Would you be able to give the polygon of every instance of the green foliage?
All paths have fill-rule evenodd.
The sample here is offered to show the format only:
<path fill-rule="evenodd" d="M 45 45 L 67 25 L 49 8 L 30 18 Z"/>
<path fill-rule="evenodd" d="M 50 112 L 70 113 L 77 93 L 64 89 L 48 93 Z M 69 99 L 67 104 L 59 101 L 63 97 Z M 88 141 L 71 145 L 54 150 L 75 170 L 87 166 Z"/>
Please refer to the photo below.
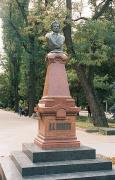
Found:
<path fill-rule="evenodd" d="M 114 67 L 115 59 L 115 43 L 114 20 L 110 22 L 110 21 L 103 19 L 102 20 L 98 20 L 94 21 L 90 20 L 83 23 L 79 23 L 76 28 L 76 31 L 74 31 L 73 38 L 75 54 L 75 57 L 71 59 L 69 63 L 71 67 L 75 68 L 78 65 L 83 65 L 85 70 L 85 74 L 88 80 L 93 81 L 92 83 L 103 105 L 106 106 L 103 102 L 104 100 L 108 100 L 108 104 L 110 107 L 110 98 L 112 95 L 111 89 L 110 88 L 110 84 L 114 81 L 115 77 L 115 65 Z M 75 88 L 73 84 L 77 82 L 76 81 L 73 77 L 73 82 L 71 84 L 71 89 L 73 88 L 74 89 Z M 78 91 L 76 87 L 76 97 L 78 93 L 79 95 L 79 89 Z M 81 105 L 83 102 L 82 100 Z M 89 73 L 92 72 L 92 74 Z"/>
<path fill-rule="evenodd" d="M 44 76 L 44 66 L 45 64 L 43 59 L 45 59 L 44 57 L 46 52 L 45 51 L 46 49 L 43 37 L 44 37 L 45 32 L 44 23 L 43 21 L 44 17 L 41 11 L 41 8 L 39 4 L 38 4 L 37 8 L 33 14 L 33 11 L 29 12 L 28 6 L 29 4 L 29 0 L 28 1 L 24 0 L 13 0 L 12 3 L 8 0 L 7 1 L 7 3 L 3 5 L 3 23 L 4 43 L 5 51 L 7 59 L 9 80 L 9 89 L 11 102 L 10 102 L 9 106 L 13 108 L 15 104 L 15 102 L 19 103 L 19 99 L 26 100 L 29 104 L 29 106 L 34 106 L 34 102 L 35 102 L 34 98 L 31 96 L 34 96 L 36 100 L 40 98 L 43 86 Z"/>
<path fill-rule="evenodd" d="M 5 54 L 6 54 L 7 68 L 8 69 L 7 74 L 9 77 L 8 81 L 9 85 L 8 87 L 9 89 L 9 94 L 10 94 L 8 98 L 9 103 L 8 104 L 9 107 L 15 109 L 16 112 L 18 109 L 18 104 L 19 98 L 18 89 L 20 78 L 20 68 L 21 60 L 22 48 L 22 44 L 20 40 L 21 37 L 20 36 L 21 29 L 23 28 L 25 23 L 26 23 L 24 18 L 22 17 L 25 16 L 20 13 L 23 9 L 27 10 L 27 1 L 24 0 L 20 0 L 18 5 L 18 1 L 13 0 L 12 2 L 8 0 L 3 5 L 2 11 L 3 27 L 3 39 Z M 27 14 L 27 11 L 25 11 L 25 14 Z M 20 3 L 20 7 L 19 5 Z"/>
<path fill-rule="evenodd" d="M 75 71 L 75 70 L 72 69 L 71 66 L 67 66 L 67 71 L 68 79 L 70 90 L 71 95 L 75 100 L 77 106 L 79 106 L 86 107 L 87 105 L 86 98 L 85 96 L 80 82 Z"/>
<path fill-rule="evenodd" d="M 96 89 L 97 88 L 104 90 L 110 89 L 110 86 L 108 80 L 108 75 L 107 73 L 104 77 L 102 76 L 96 75 L 94 79 L 94 83 Z"/>
<path fill-rule="evenodd" d="M 95 21 L 89 20 L 91 21 L 86 21 L 86 23 L 82 24 L 82 23 L 77 26 L 77 29 L 75 33 L 74 34 L 73 41 L 74 39 L 74 47 L 76 51 L 76 55 L 77 63 L 82 64 L 89 66 L 100 66 L 108 60 L 108 56 L 107 56 L 110 51 L 110 49 L 109 47 L 105 42 L 106 35 L 108 31 L 108 26 L 109 22 L 105 21 L 97 20 L 99 21 Z"/>
<path fill-rule="evenodd" d="M 0 107 L 4 107 L 4 108 L 8 107 L 8 103 L 10 102 L 8 102 L 9 96 L 9 80 L 7 75 L 8 74 L 4 72 L 3 74 L 0 74 Z"/>

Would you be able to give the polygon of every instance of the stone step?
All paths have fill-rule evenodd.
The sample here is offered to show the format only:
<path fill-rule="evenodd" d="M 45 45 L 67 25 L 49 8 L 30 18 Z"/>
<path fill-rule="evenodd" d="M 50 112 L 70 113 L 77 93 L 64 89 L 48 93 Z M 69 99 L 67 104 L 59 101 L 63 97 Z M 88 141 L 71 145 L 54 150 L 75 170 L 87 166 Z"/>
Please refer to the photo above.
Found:
<path fill-rule="evenodd" d="M 58 161 L 73 160 L 90 159 L 95 159 L 96 157 L 96 153 L 95 149 L 90 148 L 85 146 L 81 146 L 80 148 L 70 148 L 58 149 L 48 150 L 44 150 L 40 148 L 36 145 L 32 143 L 26 143 L 22 145 L 22 149 L 24 153 L 26 153 L 27 156 L 31 159 L 33 163 L 42 162 L 49 162 Z"/>
<path fill-rule="evenodd" d="M 1 180 L 115 180 L 115 170 L 99 171 L 89 171 L 85 172 L 69 173 L 55 174 L 47 175 L 43 175 L 28 177 L 22 177 L 18 170 L 13 162 L 10 157 L 4 157 L 6 158 L 1 158 L 0 161 L 1 167 L 4 171 L 5 177 L 2 178 L 4 179 L 0 179 Z"/>
<path fill-rule="evenodd" d="M 30 159 L 22 152 L 18 151 L 12 153 L 11 157 L 16 166 L 22 175 L 23 176 L 28 176 L 41 175 L 45 175 L 54 174 L 78 172 L 91 171 L 112 170 L 112 165 L 111 161 L 106 160 L 102 159 L 97 159 L 79 160 L 70 160 L 64 161 L 46 162 L 32 163 Z"/>
<path fill-rule="evenodd" d="M 2 173 L 4 170 L 4 174 L 2 174 L 2 178 L 0 180 L 23 180 L 23 179 L 20 173 L 13 162 L 10 157 L 2 157 L 4 158 L 0 158 L 0 173 L 2 169 Z"/>
<path fill-rule="evenodd" d="M 102 127 L 100 128 L 99 129 L 99 133 L 105 135 L 115 135 L 115 128 L 106 128 Z"/>

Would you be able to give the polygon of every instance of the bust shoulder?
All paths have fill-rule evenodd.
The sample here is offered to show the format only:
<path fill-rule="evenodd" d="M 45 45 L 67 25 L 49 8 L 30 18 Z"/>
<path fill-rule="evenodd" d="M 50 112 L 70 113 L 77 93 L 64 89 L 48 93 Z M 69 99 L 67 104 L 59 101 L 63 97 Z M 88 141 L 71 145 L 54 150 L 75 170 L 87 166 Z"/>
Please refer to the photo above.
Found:
<path fill-rule="evenodd" d="M 45 35 L 46 38 L 50 38 L 53 34 L 53 32 L 50 32 Z"/>

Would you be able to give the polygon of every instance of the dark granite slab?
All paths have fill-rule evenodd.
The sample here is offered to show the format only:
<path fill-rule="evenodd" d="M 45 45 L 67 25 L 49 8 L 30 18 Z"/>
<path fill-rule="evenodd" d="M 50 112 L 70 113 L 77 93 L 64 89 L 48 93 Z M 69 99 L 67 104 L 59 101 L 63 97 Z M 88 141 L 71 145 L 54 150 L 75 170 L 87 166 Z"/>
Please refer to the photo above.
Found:
<path fill-rule="evenodd" d="M 112 165 L 111 161 L 106 160 L 102 159 L 96 159 L 78 160 L 70 160 L 62 161 L 46 162 L 32 163 L 30 159 L 22 152 L 18 152 L 18 151 L 12 153 L 11 157 L 16 166 L 22 175 L 23 176 L 28 176 L 41 175 L 48 174 L 46 175 L 53 174 L 68 173 L 77 172 L 94 171 L 106 170 L 110 170 L 112 169 Z"/>
<path fill-rule="evenodd" d="M 72 160 L 89 159 L 94 159 L 96 158 L 96 154 L 95 149 L 90 148 L 85 146 L 81 146 L 80 148 L 69 148 L 59 149 L 47 150 L 43 150 L 36 145 L 32 143 L 26 143 L 22 145 L 23 152 L 32 160 L 32 162 L 36 163 L 37 162 L 48 162 L 59 161 Z"/>
<path fill-rule="evenodd" d="M 22 177 L 18 170 L 17 169 L 13 162 L 10 158 L 11 157 L 8 157 L 0 159 L 1 166 L 4 171 L 5 177 L 5 179 L 0 179 L 1 180 L 115 180 L 115 170 L 103 171 L 91 171 L 85 172 L 69 173 L 56 174 L 48 175 L 43 175 L 28 177 Z"/>

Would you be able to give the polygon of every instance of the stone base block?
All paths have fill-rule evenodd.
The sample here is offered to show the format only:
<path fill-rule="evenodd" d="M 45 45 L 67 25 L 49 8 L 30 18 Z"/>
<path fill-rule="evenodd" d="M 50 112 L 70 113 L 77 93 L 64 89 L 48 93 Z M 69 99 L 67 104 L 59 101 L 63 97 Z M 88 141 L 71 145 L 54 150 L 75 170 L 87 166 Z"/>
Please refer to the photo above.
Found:
<path fill-rule="evenodd" d="M 11 152 L 13 153 L 9 156 L 11 157 L 4 158 L 0 158 L 0 180 L 54 180 L 106 180 L 115 180 L 115 170 L 112 170 L 112 163 L 111 161 L 98 158 L 95 158 L 95 151 L 94 149 L 83 146 L 79 147 L 81 148 L 58 149 L 44 150 L 32 143 L 30 144 L 23 144 L 23 152 L 19 151 Z"/>
<path fill-rule="evenodd" d="M 105 135 L 115 135 L 115 128 L 99 128 L 99 133 Z"/>
<path fill-rule="evenodd" d="M 0 167 L 4 172 L 4 176 L 0 176 L 0 180 L 115 180 L 115 170 L 98 171 L 94 171 L 80 172 L 63 173 L 55 174 L 47 174 L 34 176 L 26 177 L 22 177 L 21 173 L 18 170 L 13 162 L 10 157 L 5 157 L 7 158 L 2 158 L 2 160 L 0 159 L 1 166 Z"/>
<path fill-rule="evenodd" d="M 91 148 L 90 148 L 86 146 L 81 145 L 80 148 L 67 148 L 44 150 L 38 146 L 32 143 L 25 143 L 22 145 L 22 149 L 25 154 L 30 158 L 33 163 L 45 162 L 62 161 L 69 160 L 67 161 L 72 160 L 77 160 L 90 159 L 94 159 L 96 158 L 96 154 L 95 149 Z"/>
<path fill-rule="evenodd" d="M 11 158 L 22 175 L 24 177 L 34 176 L 39 175 L 43 175 L 48 174 L 46 175 L 52 174 L 69 173 L 74 172 L 78 172 L 97 171 L 112 170 L 112 165 L 111 161 L 107 160 L 99 159 L 100 158 L 95 159 L 77 160 L 70 160 L 51 162 L 47 162 L 41 163 L 43 162 L 36 163 L 32 163 L 31 160 L 22 152 L 16 151 L 11 154 Z"/>
<path fill-rule="evenodd" d="M 43 139 L 39 137 L 35 139 L 34 142 L 35 144 L 39 146 L 43 149 L 49 149 L 64 148 L 79 148 L 80 146 L 80 141 L 78 141 L 75 139 L 61 139 L 63 140 L 59 139 L 61 140 L 53 139 Z"/>
<path fill-rule="evenodd" d="M 38 129 L 39 128 L 37 137 L 35 138 L 34 143 L 44 149 L 67 148 L 76 148 L 80 147 L 80 143 L 77 139 L 76 134 L 76 116 L 74 115 L 68 114 L 70 115 L 65 116 L 65 119 L 61 118 L 59 119 L 60 115 L 59 117 L 60 113 L 61 115 L 63 114 L 62 111 L 64 110 L 61 110 L 61 114 L 59 110 L 58 113 L 58 119 L 57 121 L 57 116 L 55 113 L 49 114 L 48 115 L 43 113 L 41 113 L 41 116 L 38 123 L 39 123 Z"/>

